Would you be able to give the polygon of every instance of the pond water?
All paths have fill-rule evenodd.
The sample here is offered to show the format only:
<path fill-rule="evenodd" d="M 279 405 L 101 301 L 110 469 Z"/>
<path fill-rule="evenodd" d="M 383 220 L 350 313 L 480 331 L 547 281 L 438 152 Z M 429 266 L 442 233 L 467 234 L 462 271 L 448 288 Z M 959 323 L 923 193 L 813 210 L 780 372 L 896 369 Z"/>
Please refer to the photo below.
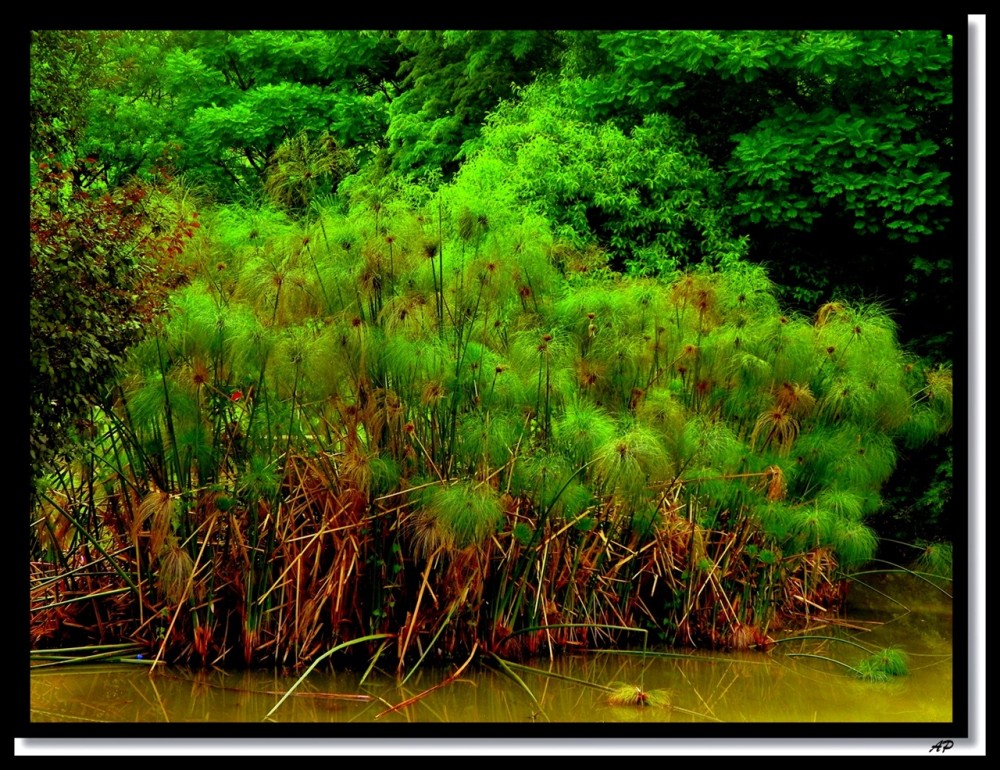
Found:
<path fill-rule="evenodd" d="M 470 667 L 450 682 L 454 669 L 422 667 L 403 684 L 388 671 L 329 671 L 322 664 L 274 709 L 300 676 L 269 671 L 234 671 L 158 668 L 152 677 L 147 663 L 37 668 L 30 676 L 30 718 L 31 722 L 96 723 L 457 723 L 947 723 L 953 719 L 952 602 L 944 593 L 904 575 L 881 580 L 877 591 L 855 586 L 846 625 L 818 627 L 807 632 L 815 638 L 781 642 L 768 652 L 728 653 L 676 650 L 642 654 L 635 652 L 596 652 L 530 661 L 508 672 L 488 666 Z M 857 667 L 868 654 L 850 641 L 872 650 L 894 647 L 905 653 L 910 673 L 881 682 L 863 681 L 848 666 Z"/>

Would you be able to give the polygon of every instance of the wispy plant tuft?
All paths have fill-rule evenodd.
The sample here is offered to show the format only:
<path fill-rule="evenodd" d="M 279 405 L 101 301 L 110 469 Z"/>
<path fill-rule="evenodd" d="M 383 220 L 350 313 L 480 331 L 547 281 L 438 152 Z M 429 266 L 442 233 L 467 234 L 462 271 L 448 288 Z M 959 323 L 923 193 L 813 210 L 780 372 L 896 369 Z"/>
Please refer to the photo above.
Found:
<path fill-rule="evenodd" d="M 873 682 L 886 682 L 895 677 L 905 676 L 909 674 L 909 669 L 907 657 L 902 651 L 896 648 L 886 648 L 860 661 L 856 667 L 859 678 Z"/>
<path fill-rule="evenodd" d="M 498 527 L 504 515 L 497 494 L 490 487 L 472 482 L 461 481 L 453 484 L 434 487 L 424 500 L 425 505 L 414 514 L 414 529 L 420 553 L 426 555 L 439 548 L 460 550 L 483 543 Z"/>
<path fill-rule="evenodd" d="M 925 543 L 914 567 L 933 576 L 940 576 L 950 579 L 952 575 L 953 565 L 953 548 L 951 544 L 946 542 Z"/>
<path fill-rule="evenodd" d="M 659 708 L 669 708 L 671 704 L 670 693 L 664 690 L 653 690 L 647 691 L 637 686 L 625 684 L 613 685 L 613 690 L 608 696 L 609 705 L 620 706 L 635 706 Z"/>
<path fill-rule="evenodd" d="M 568 456 L 581 465 L 589 461 L 599 446 L 608 443 L 616 431 L 615 423 L 605 411 L 591 402 L 576 397 L 566 404 L 563 414 L 554 421 L 554 438 L 561 444 Z"/>
<path fill-rule="evenodd" d="M 661 482 L 667 479 L 670 469 L 667 453 L 656 433 L 642 426 L 634 426 L 597 445 L 592 456 L 595 479 L 603 490 L 628 500 L 633 501 L 647 494 L 648 486 L 654 482 Z"/>

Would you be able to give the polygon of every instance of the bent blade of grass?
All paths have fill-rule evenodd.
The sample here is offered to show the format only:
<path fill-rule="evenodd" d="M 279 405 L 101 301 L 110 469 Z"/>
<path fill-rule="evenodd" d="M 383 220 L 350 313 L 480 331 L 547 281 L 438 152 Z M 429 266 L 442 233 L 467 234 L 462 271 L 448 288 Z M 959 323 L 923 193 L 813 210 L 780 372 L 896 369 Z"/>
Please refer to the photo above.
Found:
<path fill-rule="evenodd" d="M 506 661 L 491 653 L 492 658 L 500 665 L 504 672 L 509 676 L 523 689 L 528 693 L 532 700 L 539 708 L 544 716 L 541 704 L 530 689 L 520 677 L 508 665 Z"/>
<path fill-rule="evenodd" d="M 386 634 L 382 633 L 361 637 L 335 646 L 315 659 L 306 670 L 284 694 L 265 716 L 265 719 L 269 718 L 299 686 L 317 666 L 321 662 L 340 650 L 345 649 L 354 645 L 377 639 L 385 639 L 392 638 L 393 634 Z"/>
<path fill-rule="evenodd" d="M 715 655 L 654 651 L 587 649 L 586 652 L 607 655 L 641 656 L 696 660 L 702 662 L 736 664 L 771 665 L 770 660 L 745 660 L 714 656 Z"/>
<path fill-rule="evenodd" d="M 403 709 L 422 699 L 431 693 L 448 685 L 458 679 L 474 658 L 478 649 L 478 641 L 474 643 L 471 654 L 464 663 L 452 674 L 439 683 L 408 699 L 392 707 L 381 712 L 375 716 L 376 720 L 387 714 Z"/>
<path fill-rule="evenodd" d="M 802 636 L 793 636 L 775 640 L 776 644 L 802 640 L 803 641 L 807 640 L 826 641 L 839 642 L 853 646 L 869 654 L 873 654 L 875 651 L 859 643 L 852 640 L 829 636 L 813 635 L 804 635 Z"/>
<path fill-rule="evenodd" d="M 95 719 L 69 714 L 58 713 L 36 708 L 30 708 L 30 712 L 47 716 L 56 717 L 58 721 L 68 721 L 73 720 L 85 722 L 105 722 L 105 720 Z"/>
<path fill-rule="evenodd" d="M 716 722 L 722 722 L 723 720 L 713 716 L 680 707 L 670 704 L 669 709 L 673 711 L 677 711 L 708 720 Z"/>
<path fill-rule="evenodd" d="M 135 643 L 129 642 L 122 643 L 62 648 L 47 648 L 33 651 L 31 655 L 48 655 L 55 656 L 67 653 L 97 651 L 116 650 L 123 651 L 129 649 L 141 649 L 141 646 Z"/>
<path fill-rule="evenodd" d="M 864 678 L 863 672 L 856 668 L 848 664 L 830 657 L 807 653 L 789 653 L 786 657 L 806 658 L 810 658 L 824 661 L 836 664 L 849 670 L 859 677 Z"/>
<path fill-rule="evenodd" d="M 901 573 L 910 575 L 930 585 L 950 599 L 954 598 L 953 596 L 938 585 L 929 578 L 935 578 L 952 582 L 950 577 L 915 571 L 889 561 L 880 559 L 874 560 L 895 568 L 890 570 L 869 570 L 850 574 L 845 577 L 852 578 L 859 575 L 874 574 Z"/>
<path fill-rule="evenodd" d="M 888 594 L 863 581 L 860 580 L 855 576 L 862 573 L 857 573 L 849 577 L 853 582 L 857 583 L 874 592 L 903 608 L 908 613 L 912 612 L 911 609 L 901 602 Z"/>
<path fill-rule="evenodd" d="M 49 662 L 33 664 L 29 667 L 33 670 L 48 667 L 89 663 L 96 661 L 114 659 L 117 657 L 122 657 L 124 651 L 120 650 L 109 651 L 82 656 L 51 656 L 32 654 L 32 659 L 37 659 L 48 660 Z M 132 649 L 139 649 L 141 648 L 135 647 Z"/>
<path fill-rule="evenodd" d="M 122 588 L 112 589 L 82 595 L 40 606 L 31 608 L 31 612 L 39 612 L 57 607 L 91 600 L 107 596 L 131 592 L 131 588 L 126 587 Z"/>
<path fill-rule="evenodd" d="M 567 675 L 544 671 L 540 669 L 506 660 L 500 658 L 494 654 L 492 657 L 500 663 L 505 670 L 511 671 L 515 669 L 531 673 L 548 678 L 565 681 L 606 692 L 614 692 L 616 688 L 610 686 L 598 684 L 592 682 Z"/>
<path fill-rule="evenodd" d="M 373 656 L 359 683 L 359 686 L 363 685 L 371 673 L 374 669 L 379 658 L 388 645 L 388 641 L 383 641 Z"/>

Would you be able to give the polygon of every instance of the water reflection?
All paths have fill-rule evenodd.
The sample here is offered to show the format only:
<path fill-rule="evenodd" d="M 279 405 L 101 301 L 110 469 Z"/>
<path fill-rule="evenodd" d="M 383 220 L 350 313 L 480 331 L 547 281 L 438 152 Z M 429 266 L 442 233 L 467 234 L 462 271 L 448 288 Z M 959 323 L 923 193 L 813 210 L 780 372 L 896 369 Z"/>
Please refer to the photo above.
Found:
<path fill-rule="evenodd" d="M 769 653 L 652 652 L 648 654 L 602 652 L 532 661 L 507 671 L 492 666 L 467 669 L 460 678 L 441 686 L 454 669 L 421 668 L 401 686 L 391 672 L 314 671 L 270 717 L 266 717 L 299 677 L 275 672 L 159 669 L 153 677 L 141 663 L 41 669 L 32 672 L 30 718 L 37 722 L 225 722 L 380 723 L 573 722 L 685 723 L 708 722 L 951 722 L 952 714 L 951 602 L 932 588 L 920 591 L 897 580 L 887 584 L 894 594 L 907 596 L 905 608 L 877 594 L 858 591 L 860 604 L 845 625 L 811 628 L 811 638 L 780 643 Z M 910 673 L 883 683 L 857 679 L 850 668 L 867 654 L 857 644 L 873 649 L 897 646 L 907 654 Z M 667 707 L 616 702 L 615 689 L 623 687 L 667 697 Z M 848 642 L 817 638 L 838 636 Z"/>

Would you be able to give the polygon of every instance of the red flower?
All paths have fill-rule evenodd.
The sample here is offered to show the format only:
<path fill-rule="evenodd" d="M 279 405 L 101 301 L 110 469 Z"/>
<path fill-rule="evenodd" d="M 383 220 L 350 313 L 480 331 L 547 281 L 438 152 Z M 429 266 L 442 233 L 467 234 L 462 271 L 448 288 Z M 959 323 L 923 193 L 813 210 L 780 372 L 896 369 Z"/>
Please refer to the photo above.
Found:
<path fill-rule="evenodd" d="M 234 402 L 238 401 L 243 398 L 243 393 L 238 390 L 233 392 L 230 398 Z"/>

